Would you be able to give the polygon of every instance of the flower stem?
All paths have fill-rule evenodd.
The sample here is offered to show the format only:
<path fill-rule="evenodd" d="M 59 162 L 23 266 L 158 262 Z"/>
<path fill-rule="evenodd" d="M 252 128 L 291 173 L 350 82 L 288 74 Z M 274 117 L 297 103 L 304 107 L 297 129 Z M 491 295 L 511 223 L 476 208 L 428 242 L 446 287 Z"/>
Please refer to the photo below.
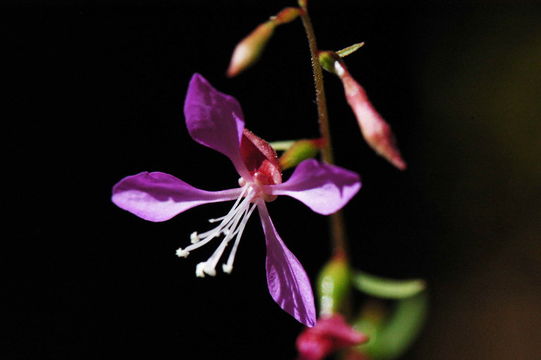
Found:
<path fill-rule="evenodd" d="M 321 136 L 325 139 L 325 145 L 321 152 L 323 161 L 331 164 L 334 163 L 334 159 L 332 147 L 326 101 L 323 79 L 322 69 L 319 63 L 318 49 L 316 39 L 311 20 L 306 7 L 304 7 L 301 17 L 308 41 L 311 55 L 311 61 L 314 80 L 316 98 L 318 114 L 318 119 Z"/>
<path fill-rule="evenodd" d="M 322 160 L 327 163 L 334 164 L 334 158 L 328 116 L 324 86 L 322 69 L 320 65 L 316 38 L 312 24 L 305 1 L 299 1 L 302 8 L 301 18 L 308 41 L 311 55 L 311 61 L 314 80 L 316 99 L 318 114 L 318 120 L 321 137 L 325 140 L 325 145 L 321 150 Z M 340 211 L 330 216 L 331 238 L 335 255 L 340 255 L 347 258 L 347 246 L 346 237 L 344 229 L 344 220 L 342 212 Z"/>

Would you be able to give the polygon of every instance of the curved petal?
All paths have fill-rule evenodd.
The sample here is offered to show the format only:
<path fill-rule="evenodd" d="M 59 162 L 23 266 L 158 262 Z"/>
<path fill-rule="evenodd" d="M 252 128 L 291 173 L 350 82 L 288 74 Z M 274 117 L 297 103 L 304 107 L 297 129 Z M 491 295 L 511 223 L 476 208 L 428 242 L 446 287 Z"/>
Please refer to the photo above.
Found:
<path fill-rule="evenodd" d="M 201 204 L 233 200 L 240 196 L 242 189 L 234 189 L 212 192 L 198 189 L 171 175 L 160 172 L 143 172 L 135 175 L 126 177 L 117 183 L 113 188 L 112 201 L 119 207 L 149 221 L 158 222 L 167 220 L 184 211 Z"/>
<path fill-rule="evenodd" d="M 267 281 L 270 294 L 276 303 L 283 309 L 304 325 L 311 327 L 315 324 L 316 318 L 313 293 L 308 276 L 298 260 L 285 245 L 276 231 L 268 213 L 265 203 L 261 200 L 258 204 L 258 208 L 266 240 L 267 254 L 266 261 Z"/>
<path fill-rule="evenodd" d="M 210 85 L 206 79 L 199 74 L 194 74 L 190 82 L 184 106 L 184 111 L 187 128 L 191 136 L 196 142 L 220 152 L 230 158 L 240 175 L 244 177 L 248 173 L 240 156 L 240 147 L 244 126 L 243 114 L 240 105 L 235 98 L 220 92 Z"/>
<path fill-rule="evenodd" d="M 313 159 L 309 159 L 302 162 L 298 165 L 289 179 L 285 183 L 267 186 L 266 191 L 273 195 L 285 195 L 290 196 L 302 202 L 314 211 L 321 214 L 326 215 L 331 214 L 339 210 L 357 193 L 361 186 L 360 180 L 358 174 L 340 167 L 333 165 L 321 163 Z"/>

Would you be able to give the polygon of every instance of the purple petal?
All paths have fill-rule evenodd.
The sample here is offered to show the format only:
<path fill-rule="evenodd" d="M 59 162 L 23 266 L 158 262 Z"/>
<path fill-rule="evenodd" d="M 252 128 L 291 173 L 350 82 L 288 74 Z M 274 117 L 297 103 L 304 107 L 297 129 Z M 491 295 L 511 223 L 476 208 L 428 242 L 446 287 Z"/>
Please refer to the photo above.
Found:
<path fill-rule="evenodd" d="M 289 250 L 285 245 L 276 231 L 268 213 L 265 203 L 262 201 L 258 203 L 258 208 L 262 224 L 266 239 L 267 253 L 266 261 L 267 281 L 270 294 L 276 303 L 283 309 L 304 325 L 311 327 L 315 324 L 316 319 L 313 293 L 308 276 L 299 261 Z"/>
<path fill-rule="evenodd" d="M 126 177 L 116 184 L 113 188 L 112 200 L 117 206 L 134 214 L 146 220 L 158 222 L 167 220 L 184 211 L 201 204 L 224 201 L 233 200 L 239 197 L 242 189 L 234 189 L 212 192 L 198 189 L 171 175 L 159 172 L 143 172 L 135 175 Z"/>
<path fill-rule="evenodd" d="M 290 196 L 302 202 L 316 212 L 325 215 L 332 214 L 340 209 L 357 193 L 361 186 L 360 180 L 358 174 L 340 167 L 333 165 L 321 163 L 313 159 L 309 159 L 302 162 L 298 165 L 289 179 L 285 183 L 267 186 L 268 191 L 273 195 L 285 195 Z"/>
<path fill-rule="evenodd" d="M 243 177 L 248 174 L 240 155 L 240 144 L 242 137 L 244 126 L 243 114 L 240 105 L 235 98 L 220 92 L 213 88 L 206 79 L 199 74 L 194 74 L 190 82 L 184 106 L 184 111 L 187 128 L 191 136 L 196 142 L 220 152 L 230 158 L 240 175 Z"/>

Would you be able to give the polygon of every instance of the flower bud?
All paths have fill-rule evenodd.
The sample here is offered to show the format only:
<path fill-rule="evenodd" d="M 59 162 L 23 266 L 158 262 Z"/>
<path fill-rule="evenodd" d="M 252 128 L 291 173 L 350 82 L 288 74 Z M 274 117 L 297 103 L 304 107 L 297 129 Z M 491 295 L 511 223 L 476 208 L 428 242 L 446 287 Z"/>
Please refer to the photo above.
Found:
<path fill-rule="evenodd" d="M 377 153 L 385 158 L 396 167 L 401 170 L 405 170 L 407 166 L 403 159 L 397 146 L 395 138 L 391 128 L 375 109 L 369 100 L 364 89 L 350 74 L 344 66 L 338 62 L 335 63 L 336 72 L 341 79 L 343 84 L 347 101 L 354 112 L 361 130 L 362 135 L 367 142 Z"/>
<path fill-rule="evenodd" d="M 239 73 L 255 63 L 259 58 L 266 44 L 272 35 L 276 26 L 275 21 L 270 20 L 261 24 L 250 34 L 242 40 L 236 47 L 233 53 L 229 67 L 227 71 L 227 76 L 232 77 L 238 75 Z"/>
<path fill-rule="evenodd" d="M 327 316 L 338 312 L 342 306 L 348 292 L 351 278 L 351 271 L 347 260 L 341 255 L 335 255 L 323 268 L 319 275 L 317 283 L 317 290 L 320 303 L 320 316 Z"/>
<path fill-rule="evenodd" d="M 320 318 L 314 327 L 305 329 L 299 336 L 296 342 L 296 346 L 299 353 L 299 360 L 319 360 L 323 359 L 328 355 L 340 349 L 360 344 L 369 340 L 365 335 L 355 330 L 346 322 L 342 316 L 338 314 L 331 315 L 333 316 Z"/>
<path fill-rule="evenodd" d="M 346 99 L 354 113 L 360 128 L 363 137 L 372 148 L 396 167 L 401 170 L 405 170 L 407 166 L 401 155 L 396 143 L 394 135 L 390 126 L 380 115 L 375 109 L 369 100 L 365 91 L 361 85 L 351 76 L 339 54 L 329 51 L 321 51 L 319 54 L 319 61 L 321 66 L 326 70 L 337 75 L 341 80 L 344 88 Z M 352 52 L 346 49 L 344 51 L 345 56 Z M 359 48 L 360 46 L 354 46 L 353 47 Z"/>
<path fill-rule="evenodd" d="M 301 8 L 305 9 L 307 6 L 307 4 L 308 0 L 298 0 L 298 3 Z"/>
<path fill-rule="evenodd" d="M 279 24 L 283 24 L 288 23 L 294 20 L 300 15 L 301 11 L 299 8 L 291 7 L 287 7 L 280 11 L 275 17 L 270 17 L 272 18 L 270 19 L 275 21 L 277 25 Z"/>
<path fill-rule="evenodd" d="M 320 150 L 324 145 L 324 140 L 320 138 L 321 139 L 305 139 L 299 140 L 293 143 L 282 155 L 279 160 L 281 167 L 283 170 L 294 167 L 302 161 L 311 158 L 315 157 Z"/>
<path fill-rule="evenodd" d="M 226 75 L 229 77 L 234 77 L 255 63 L 261 55 L 268 41 L 274 33 L 274 29 L 279 25 L 291 22 L 299 16 L 301 11 L 299 8 L 289 7 L 279 12 L 277 15 L 272 17 L 267 21 L 261 24 L 251 33 L 238 43 L 233 53 Z"/>

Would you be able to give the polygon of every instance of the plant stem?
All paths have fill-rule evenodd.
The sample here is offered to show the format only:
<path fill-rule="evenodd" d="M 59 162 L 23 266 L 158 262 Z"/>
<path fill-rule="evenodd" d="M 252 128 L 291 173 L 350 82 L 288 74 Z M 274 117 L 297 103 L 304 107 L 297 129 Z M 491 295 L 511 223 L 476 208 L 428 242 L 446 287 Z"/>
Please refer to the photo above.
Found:
<path fill-rule="evenodd" d="M 318 49 L 314 30 L 312 24 L 305 2 L 300 2 L 303 10 L 301 16 L 302 21 L 308 41 L 311 55 L 311 61 L 314 80 L 316 98 L 318 114 L 318 120 L 321 137 L 325 140 L 325 145 L 321 150 L 322 160 L 327 163 L 334 164 L 334 159 L 327 109 L 322 70 L 319 61 Z M 343 213 L 340 211 L 330 216 L 331 237 L 333 248 L 335 255 L 339 254 L 347 258 L 347 245 L 345 231 Z"/>
<path fill-rule="evenodd" d="M 303 12 L 301 17 L 308 41 L 311 55 L 311 61 L 314 80 L 316 98 L 318 114 L 318 119 L 321 136 L 325 139 L 325 145 L 321 152 L 323 161 L 328 163 L 333 164 L 334 162 L 328 117 L 322 69 L 319 63 L 318 49 L 315 35 L 311 21 L 307 9 L 303 8 Z"/>

